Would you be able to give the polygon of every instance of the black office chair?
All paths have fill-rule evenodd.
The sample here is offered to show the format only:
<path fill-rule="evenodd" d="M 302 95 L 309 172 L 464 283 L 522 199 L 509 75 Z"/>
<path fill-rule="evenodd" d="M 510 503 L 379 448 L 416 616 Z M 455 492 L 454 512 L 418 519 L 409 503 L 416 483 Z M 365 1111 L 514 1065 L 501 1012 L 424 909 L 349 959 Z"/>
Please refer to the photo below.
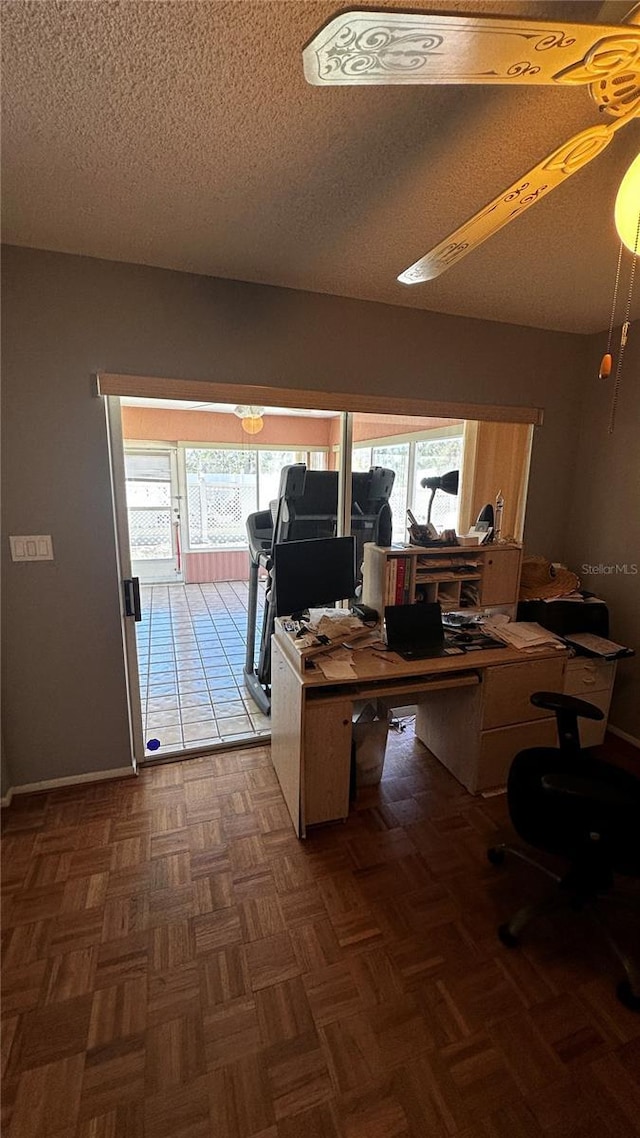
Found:
<path fill-rule="evenodd" d="M 499 938 L 506 947 L 517 947 L 523 927 L 535 916 L 566 903 L 589 914 L 597 922 L 627 974 L 616 989 L 620 1001 L 631 1010 L 640 1011 L 640 969 L 612 937 L 599 912 L 601 902 L 614 903 L 640 914 L 639 897 L 614 891 L 614 874 L 640 877 L 640 779 L 626 771 L 602 761 L 580 746 L 577 717 L 601 721 L 603 712 L 587 702 L 562 694 L 538 691 L 531 696 L 532 705 L 556 712 L 560 747 L 534 747 L 516 754 L 510 769 L 507 788 L 510 819 L 519 836 L 538 849 L 567 858 L 569 865 L 563 876 L 554 873 L 524 851 L 506 843 L 488 849 L 489 862 L 499 866 L 508 852 L 545 873 L 560 888 L 542 902 L 524 907 L 498 929 Z"/>

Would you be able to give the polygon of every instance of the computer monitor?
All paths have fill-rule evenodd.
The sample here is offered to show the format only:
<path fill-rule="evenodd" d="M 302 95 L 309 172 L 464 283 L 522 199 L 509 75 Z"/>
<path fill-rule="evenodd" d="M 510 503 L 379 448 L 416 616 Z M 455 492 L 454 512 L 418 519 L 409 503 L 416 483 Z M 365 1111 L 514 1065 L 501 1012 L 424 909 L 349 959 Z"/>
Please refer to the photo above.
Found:
<path fill-rule="evenodd" d="M 277 616 L 286 616 L 303 611 L 308 608 L 334 605 L 337 601 L 352 597 L 355 591 L 355 539 L 351 537 L 340 537 L 287 542 L 275 545 L 274 556 L 276 611 Z"/>

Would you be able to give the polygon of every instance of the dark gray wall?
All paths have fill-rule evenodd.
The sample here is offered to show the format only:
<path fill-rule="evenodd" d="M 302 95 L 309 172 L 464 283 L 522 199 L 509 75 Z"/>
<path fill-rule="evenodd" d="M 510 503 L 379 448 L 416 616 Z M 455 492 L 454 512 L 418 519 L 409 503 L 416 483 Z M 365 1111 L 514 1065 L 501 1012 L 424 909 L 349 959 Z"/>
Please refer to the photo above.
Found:
<path fill-rule="evenodd" d="M 613 434 L 607 433 L 613 380 L 604 383 L 596 377 L 607 336 L 590 337 L 587 342 L 589 363 L 582 377 L 579 438 L 568 524 L 566 552 L 571 566 L 581 577 L 584 586 L 605 598 L 610 608 L 611 637 L 635 649 L 636 658 L 619 662 L 611 714 L 611 723 L 636 738 L 640 736 L 640 321 L 635 321 L 631 329 L 623 363 L 619 400 Z"/>
<path fill-rule="evenodd" d="M 9 764 L 8 758 L 4 744 L 4 737 L 0 731 L 0 797 L 4 798 L 8 791 L 13 786 L 13 781 Z"/>
<path fill-rule="evenodd" d="M 100 371 L 386 395 L 392 412 L 394 395 L 544 407 L 545 425 L 536 429 L 525 540 L 530 551 L 562 558 L 587 345 L 583 337 L 446 316 L 359 301 L 25 249 L 6 248 L 3 265 L 5 489 L 3 556 L 5 576 L 5 741 L 16 785 L 127 765 L 129 757 L 107 452 L 102 401 L 92 396 L 90 374 Z M 8 559 L 7 533 L 52 533 L 56 560 L 52 563 L 14 564 Z"/>

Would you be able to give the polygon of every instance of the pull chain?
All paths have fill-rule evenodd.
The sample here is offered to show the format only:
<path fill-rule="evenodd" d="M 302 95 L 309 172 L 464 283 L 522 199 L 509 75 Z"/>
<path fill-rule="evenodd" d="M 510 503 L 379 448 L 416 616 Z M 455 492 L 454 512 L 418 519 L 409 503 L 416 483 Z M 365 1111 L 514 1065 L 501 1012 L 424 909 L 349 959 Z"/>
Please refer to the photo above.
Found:
<path fill-rule="evenodd" d="M 612 341 L 614 324 L 621 268 L 623 248 L 622 240 L 620 243 L 615 278 L 613 297 L 609 327 L 606 353 L 603 357 L 600 366 L 598 378 L 601 380 L 606 379 L 610 376 L 612 367 Z"/>
<path fill-rule="evenodd" d="M 639 212 L 635 239 L 624 320 L 622 324 L 620 346 L 616 369 L 609 420 L 608 433 L 613 434 L 615 425 L 623 361 L 630 327 L 630 315 L 636 268 L 638 256 L 638 247 L 640 240 L 640 214 Z M 619 253 L 622 254 L 622 242 Z"/>

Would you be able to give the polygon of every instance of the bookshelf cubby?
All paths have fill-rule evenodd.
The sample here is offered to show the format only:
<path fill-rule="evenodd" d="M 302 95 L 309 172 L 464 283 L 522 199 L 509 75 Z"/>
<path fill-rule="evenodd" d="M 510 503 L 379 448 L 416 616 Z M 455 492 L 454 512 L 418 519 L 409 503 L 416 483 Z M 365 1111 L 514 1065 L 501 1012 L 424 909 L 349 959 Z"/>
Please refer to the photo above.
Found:
<path fill-rule="evenodd" d="M 516 544 L 502 543 L 470 547 L 465 546 L 431 547 L 407 546 L 403 548 L 381 547 L 369 543 L 364 545 L 363 601 L 382 615 L 386 605 L 419 603 L 423 601 L 438 601 L 444 612 L 466 608 L 473 609 L 517 604 L 522 556 L 522 547 Z"/>

